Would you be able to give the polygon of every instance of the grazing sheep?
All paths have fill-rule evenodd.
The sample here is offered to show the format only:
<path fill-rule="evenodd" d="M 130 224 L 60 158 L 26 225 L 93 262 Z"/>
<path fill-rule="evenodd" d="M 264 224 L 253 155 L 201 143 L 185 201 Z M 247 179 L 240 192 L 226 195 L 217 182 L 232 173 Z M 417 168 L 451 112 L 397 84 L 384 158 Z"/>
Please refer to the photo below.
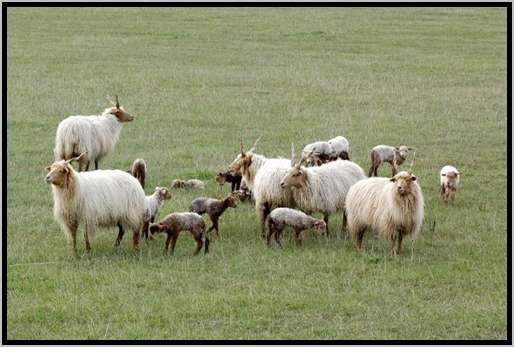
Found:
<path fill-rule="evenodd" d="M 167 238 L 165 244 L 165 252 L 168 253 L 171 245 L 171 253 L 173 254 L 176 242 L 179 234 L 182 230 L 186 230 L 190 231 L 197 244 L 197 247 L 193 255 L 197 255 L 200 250 L 204 247 L 204 253 L 208 253 L 209 240 L 206 236 L 205 227 L 205 223 L 201 216 L 195 213 L 183 212 L 185 213 L 172 213 L 168 215 L 159 223 L 151 224 L 149 228 L 150 234 L 150 239 L 154 238 L 156 234 L 162 232 L 167 234 Z"/>
<path fill-rule="evenodd" d="M 145 193 L 137 180 L 126 172 L 119 170 L 100 170 L 88 172 L 76 172 L 69 162 L 75 160 L 80 161 L 84 153 L 80 157 L 57 161 L 47 168 L 49 172 L 45 177 L 45 181 L 52 186 L 52 190 L 54 201 L 54 217 L 61 225 L 67 236 L 72 239 L 72 254 L 77 255 L 76 240 L 76 233 L 80 222 L 85 225 L 85 235 L 86 250 L 90 250 L 89 236 L 93 236 L 98 227 L 109 227 L 119 225 L 133 230 L 133 248 L 137 251 L 139 244 L 139 233 L 143 226 L 145 217 Z"/>
<path fill-rule="evenodd" d="M 172 181 L 171 187 L 174 188 L 178 188 L 197 189 L 205 189 L 205 183 L 200 180 L 196 179 L 183 180 L 181 179 L 176 179 Z"/>
<path fill-rule="evenodd" d="M 326 229 L 326 223 L 322 220 L 314 218 L 298 210 L 287 208 L 277 208 L 272 210 L 267 219 L 268 230 L 267 241 L 268 246 L 271 246 L 271 238 L 274 236 L 276 242 L 282 249 L 282 245 L 280 242 L 280 236 L 283 230 L 287 225 L 293 228 L 295 232 L 295 239 L 298 246 L 302 246 L 302 242 L 305 237 L 305 230 L 308 229 L 315 228 L 321 235 Z"/>
<path fill-rule="evenodd" d="M 326 141 L 319 141 L 306 145 L 302 151 L 302 158 L 308 166 L 316 165 L 319 166 L 334 159 L 336 156 L 335 152 L 331 145 Z"/>
<path fill-rule="evenodd" d="M 111 153 L 119 137 L 123 123 L 132 121 L 135 118 L 124 109 L 119 104 L 117 95 L 115 105 L 116 106 L 105 109 L 101 115 L 83 116 L 70 116 L 60 122 L 57 129 L 54 152 L 55 161 L 64 160 L 68 160 L 82 153 L 87 152 L 86 155 L 80 156 L 79 167 L 79 171 L 87 171 L 92 160 L 95 165 L 95 169 L 98 169 L 98 162 L 104 157 Z"/>
<path fill-rule="evenodd" d="M 396 255 L 400 254 L 402 239 L 407 235 L 411 235 L 413 241 L 421 229 L 424 215 L 424 205 L 422 192 L 414 175 L 409 172 L 401 171 L 392 178 L 379 177 L 366 179 L 358 182 L 350 188 L 345 200 L 349 231 L 357 243 L 357 250 L 362 250 L 362 242 L 365 231 L 369 228 L 392 242 L 392 253 Z"/>
<path fill-rule="evenodd" d="M 460 176 L 462 175 L 454 166 L 447 165 L 442 168 L 440 172 L 441 197 L 445 203 L 454 202 L 457 188 L 460 182 Z"/>
<path fill-rule="evenodd" d="M 266 218 L 273 207 L 294 207 L 294 203 L 289 189 L 281 189 L 280 183 L 290 167 L 290 161 L 286 159 L 272 159 L 253 153 L 254 147 L 245 153 L 241 142 L 241 152 L 238 156 L 232 163 L 230 169 L 241 173 L 248 187 L 252 191 L 255 201 L 256 212 L 261 222 L 261 236 L 264 238 L 266 234 L 265 222 Z"/>
<path fill-rule="evenodd" d="M 228 207 L 236 208 L 236 204 L 234 196 L 232 194 L 221 200 L 210 198 L 200 197 L 193 200 L 190 208 L 190 212 L 194 212 L 200 215 L 207 213 L 212 221 L 212 225 L 207 231 L 207 233 L 214 229 L 216 230 L 216 234 L 219 236 L 218 222 L 220 217 L 223 213 Z"/>
<path fill-rule="evenodd" d="M 145 188 L 145 181 L 147 169 L 145 160 L 143 159 L 136 159 L 133 163 L 130 170 L 125 171 L 129 173 L 137 179 L 140 183 L 143 188 Z"/>
<path fill-rule="evenodd" d="M 229 170 L 230 171 L 223 172 L 219 172 L 216 177 L 215 179 L 218 184 L 222 185 L 226 182 L 231 183 L 231 190 L 232 192 L 240 189 L 242 177 L 241 174 L 237 173 L 234 172 Z"/>
<path fill-rule="evenodd" d="M 153 194 L 145 197 L 146 210 L 145 219 L 145 224 L 142 232 L 145 239 L 148 239 L 148 230 L 149 224 L 154 222 L 160 208 L 164 204 L 164 200 L 168 200 L 171 199 L 171 192 L 165 187 L 156 187 Z M 116 242 L 116 246 L 118 246 L 122 240 L 124 233 L 124 231 L 121 225 L 117 225 L 119 230 L 118 235 Z"/>
<path fill-rule="evenodd" d="M 394 176 L 398 171 L 399 166 L 404 162 L 407 157 L 409 151 L 414 149 L 413 148 L 402 145 L 398 147 L 389 146 L 385 145 L 379 145 L 374 147 L 371 151 L 371 166 L 368 175 L 370 178 L 373 174 L 378 177 L 378 169 L 382 162 L 388 162 L 392 167 L 392 176 Z"/>
<path fill-rule="evenodd" d="M 324 220 L 327 225 L 327 235 L 329 232 L 328 224 L 329 214 L 336 212 L 341 212 L 344 220 L 344 200 L 348 191 L 352 185 L 366 177 L 361 167 L 353 162 L 345 160 L 337 160 L 318 167 L 302 167 L 303 159 L 295 166 L 294 155 L 291 163 L 291 167 L 283 179 L 280 184 L 282 188 L 291 188 L 294 201 L 300 209 L 308 211 L 316 211 L 321 212 L 324 216 Z"/>
<path fill-rule="evenodd" d="M 345 160 L 350 160 L 349 154 L 350 152 L 350 145 L 347 139 L 342 136 L 338 136 L 328 141 L 328 143 L 332 148 L 334 157 L 331 159 L 335 160 L 338 158 Z"/>

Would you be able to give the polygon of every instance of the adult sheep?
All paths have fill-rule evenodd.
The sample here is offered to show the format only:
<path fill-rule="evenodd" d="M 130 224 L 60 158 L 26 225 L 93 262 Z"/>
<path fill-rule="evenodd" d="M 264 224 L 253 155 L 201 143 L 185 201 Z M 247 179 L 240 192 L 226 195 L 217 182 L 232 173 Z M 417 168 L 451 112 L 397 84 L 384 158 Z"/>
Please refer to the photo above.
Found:
<path fill-rule="evenodd" d="M 230 165 L 230 170 L 241 173 L 248 188 L 252 191 L 255 202 L 255 207 L 257 215 L 261 223 L 261 234 L 264 239 L 266 233 L 266 227 L 265 222 L 268 215 L 274 207 L 293 207 L 294 203 L 290 190 L 281 188 L 280 183 L 290 167 L 290 160 L 279 158 L 268 158 L 253 152 L 259 140 L 259 138 L 250 150 L 244 152 L 242 141 L 241 144 L 241 152 Z"/>
<path fill-rule="evenodd" d="M 119 137 L 123 123 L 132 121 L 134 117 L 121 107 L 116 96 L 116 100 L 113 107 L 106 108 L 101 115 L 84 116 L 80 115 L 68 117 L 60 122 L 57 129 L 54 152 L 54 161 L 68 160 L 82 153 L 87 152 L 85 156 L 80 156 L 79 165 L 79 171 L 87 171 L 92 160 L 95 165 L 95 169 L 98 169 L 98 162 L 104 157 L 111 153 Z"/>
<path fill-rule="evenodd" d="M 424 215 L 424 202 L 422 192 L 417 182 L 416 176 L 409 172 L 401 171 L 391 178 L 378 177 L 374 178 L 368 178 L 357 183 L 350 188 L 345 202 L 349 231 L 357 243 L 357 249 L 362 251 L 362 242 L 365 231 L 370 228 L 392 242 L 392 255 L 400 254 L 402 239 L 409 234 L 414 239 L 421 229 Z"/>
<path fill-rule="evenodd" d="M 50 172 L 45 176 L 45 181 L 52 186 L 52 191 L 54 202 L 54 217 L 61 225 L 67 236 L 72 240 L 72 254 L 77 255 L 76 240 L 77 229 L 81 222 L 85 225 L 85 237 L 86 251 L 90 250 L 89 236 L 93 236 L 98 227 L 113 227 L 119 225 L 133 230 L 133 248 L 137 251 L 139 244 L 139 233 L 144 224 L 145 214 L 146 209 L 144 192 L 138 180 L 126 172 L 119 170 L 99 170 L 88 172 L 76 172 L 70 163 L 75 160 L 79 161 L 85 153 L 82 153 L 79 157 L 56 161 L 46 169 Z"/>
<path fill-rule="evenodd" d="M 280 184 L 283 189 L 291 188 L 294 202 L 300 209 L 311 212 L 316 211 L 322 213 L 326 224 L 328 234 L 328 220 L 331 213 L 340 212 L 342 215 L 344 224 L 344 203 L 346 195 L 352 185 L 366 177 L 364 172 L 361 167 L 353 162 L 346 160 L 338 160 L 330 162 L 321 166 L 309 167 L 303 167 L 302 164 L 306 159 L 294 164 L 294 152 L 291 162 L 291 166 L 287 173 L 282 180 Z"/>

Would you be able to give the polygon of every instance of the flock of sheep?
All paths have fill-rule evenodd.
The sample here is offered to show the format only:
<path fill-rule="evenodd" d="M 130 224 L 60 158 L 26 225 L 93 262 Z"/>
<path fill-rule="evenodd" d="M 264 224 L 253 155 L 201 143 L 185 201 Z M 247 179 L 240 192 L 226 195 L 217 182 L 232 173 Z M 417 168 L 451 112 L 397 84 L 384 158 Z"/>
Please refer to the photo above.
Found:
<path fill-rule="evenodd" d="M 296 160 L 293 147 L 291 160 L 280 158 L 269 158 L 254 152 L 258 139 L 250 150 L 244 151 L 242 141 L 240 151 L 227 172 L 218 174 L 216 181 L 221 184 L 228 182 L 232 183 L 232 193 L 223 200 L 201 197 L 193 201 L 189 212 L 174 212 L 155 224 L 158 209 L 172 196 L 167 187 L 156 187 L 153 195 L 145 196 L 146 163 L 141 159 L 136 160 L 130 170 L 98 170 L 98 161 L 111 153 L 119 137 L 123 123 L 135 119 L 119 104 L 117 95 L 114 103 L 100 115 L 86 116 L 71 116 L 61 121 L 57 129 L 54 152 L 54 163 L 47 168 L 46 182 L 51 184 L 54 203 L 54 215 L 71 241 L 72 253 L 77 254 L 77 230 L 80 223 L 85 227 L 84 237 L 87 251 L 91 249 L 89 239 L 99 227 L 118 227 L 117 247 L 122 240 L 125 229 L 133 230 L 133 249 L 138 250 L 141 235 L 152 240 L 157 233 L 167 233 L 165 249 L 173 252 L 179 233 L 184 230 L 190 231 L 197 244 L 195 255 L 203 248 L 206 253 L 209 248 L 208 232 L 214 230 L 219 233 L 218 219 L 228 207 L 236 208 L 236 200 L 252 199 L 261 224 L 262 235 L 270 246 L 272 238 L 282 247 L 279 237 L 286 226 L 294 229 L 296 242 L 301 245 L 307 229 L 329 233 L 328 223 L 330 214 L 339 213 L 347 229 L 361 251 L 364 231 L 371 230 L 391 241 L 393 255 L 400 254 L 403 237 L 410 236 L 413 240 L 421 229 L 424 213 L 423 195 L 416 178 L 411 171 L 399 171 L 399 167 L 406 159 L 412 148 L 405 146 L 396 147 L 380 145 L 371 150 L 371 166 L 367 177 L 361 167 L 350 160 L 350 144 L 342 135 L 328 141 L 320 141 L 304 146 L 300 160 Z M 440 173 L 441 197 L 445 203 L 454 201 L 461 174 L 454 166 L 444 166 Z M 174 180 L 172 188 L 204 188 L 204 182 L 197 180 Z M 388 162 L 392 168 L 391 178 L 375 177 L 382 162 Z M 213 224 L 207 229 L 201 214 L 207 214 Z M 323 215 L 323 220 L 309 216 L 315 212 Z M 79 173 L 70 164 L 77 160 Z M 95 165 L 95 171 L 88 171 L 91 162 Z"/>

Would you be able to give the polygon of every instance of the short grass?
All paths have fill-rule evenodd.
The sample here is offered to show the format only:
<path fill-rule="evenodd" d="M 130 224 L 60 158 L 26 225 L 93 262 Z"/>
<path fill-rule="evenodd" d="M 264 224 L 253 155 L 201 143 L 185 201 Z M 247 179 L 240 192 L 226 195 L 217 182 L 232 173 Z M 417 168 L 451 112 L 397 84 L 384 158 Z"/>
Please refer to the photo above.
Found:
<path fill-rule="evenodd" d="M 503 339 L 507 338 L 506 317 L 506 200 L 506 10 L 491 8 L 381 8 L 276 8 L 189 9 L 185 8 L 78 9 L 12 8 L 8 10 L 8 294 L 8 339 Z M 344 135 L 352 142 L 353 159 L 366 170 L 369 166 L 369 149 L 378 144 L 408 144 L 417 148 L 415 167 L 426 201 L 426 222 L 412 255 L 407 241 L 402 257 L 391 258 L 387 241 L 366 237 L 364 254 L 357 254 L 353 242 L 337 232 L 329 239 L 311 233 L 302 250 L 295 247 L 289 234 L 284 250 L 268 249 L 260 239 L 258 221 L 251 205 L 244 204 L 225 212 L 221 222 L 221 239 L 212 235 L 211 254 L 191 257 L 195 244 L 186 233 L 179 238 L 175 256 L 163 256 L 163 239 L 144 245 L 140 253 L 133 254 L 128 236 L 119 250 L 114 248 L 115 230 L 99 232 L 88 255 L 81 240 L 78 260 L 71 257 L 64 235 L 53 218 L 51 190 L 43 181 L 44 167 L 51 163 L 56 124 L 68 115 L 98 113 L 108 105 L 105 96 L 116 94 L 137 120 L 125 126 L 114 153 L 100 164 L 102 168 L 127 168 L 136 157 L 146 158 L 149 168 L 147 194 L 157 185 L 169 185 L 173 178 L 201 178 L 209 183 L 205 192 L 176 191 L 159 216 L 186 209 L 196 195 L 224 196 L 229 188 L 215 185 L 214 173 L 228 166 L 238 152 L 240 134 L 248 147 L 261 135 L 258 151 L 268 156 L 289 156 L 291 142 L 299 149 L 310 141 Z M 456 205 L 447 208 L 438 199 L 438 169 L 449 162 L 465 172 Z M 332 218 L 333 228 L 341 228 L 339 216 Z M 389 167 L 379 172 L 388 176 Z"/>

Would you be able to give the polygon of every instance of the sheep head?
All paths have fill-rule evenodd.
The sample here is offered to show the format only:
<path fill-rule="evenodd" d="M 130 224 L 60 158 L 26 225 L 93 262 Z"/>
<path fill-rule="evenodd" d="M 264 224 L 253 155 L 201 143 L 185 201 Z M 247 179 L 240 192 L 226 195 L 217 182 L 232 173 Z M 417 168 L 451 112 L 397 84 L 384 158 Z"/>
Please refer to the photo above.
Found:
<path fill-rule="evenodd" d="M 74 173 L 74 169 L 70 163 L 75 160 L 77 161 L 81 159 L 87 152 L 87 150 L 77 157 L 66 160 L 60 160 L 55 162 L 50 166 L 45 169 L 49 172 L 45 177 L 45 182 L 60 187 L 65 187 L 71 179 L 71 175 Z"/>
<path fill-rule="evenodd" d="M 447 178 L 447 183 L 450 188 L 456 188 L 457 184 L 457 180 L 461 174 L 460 172 L 451 171 L 444 174 L 444 173 L 440 175 Z"/>
<path fill-rule="evenodd" d="M 394 148 L 397 150 L 397 154 L 404 160 L 406 159 L 409 151 L 414 149 L 412 147 L 404 146 L 406 145 L 402 145 Z"/>
<path fill-rule="evenodd" d="M 156 187 L 155 190 L 163 200 L 170 200 L 171 198 L 171 192 L 165 187 Z"/>
<path fill-rule="evenodd" d="M 255 142 L 251 149 L 245 152 L 243 148 L 243 143 L 241 138 L 240 147 L 240 153 L 229 166 L 229 170 L 238 173 L 243 174 L 247 168 L 251 165 L 253 157 L 253 151 L 255 150 L 256 146 L 260 139 L 260 136 Z"/>
<path fill-rule="evenodd" d="M 115 116 L 119 122 L 123 123 L 124 122 L 129 122 L 131 121 L 135 118 L 127 112 L 122 106 L 121 107 L 118 100 L 118 96 L 116 94 L 115 98 L 115 102 L 111 101 L 112 105 L 114 106 L 109 109 L 109 113 Z"/>
<path fill-rule="evenodd" d="M 318 219 L 314 221 L 313 226 L 316 231 L 320 234 L 325 233 L 326 231 L 326 224 L 324 220 L 323 220 Z"/>
<path fill-rule="evenodd" d="M 160 234 L 158 233 L 164 232 L 165 228 L 165 225 L 161 223 L 154 223 L 149 225 L 149 239 L 152 240 L 154 239 L 155 235 Z"/>
<path fill-rule="evenodd" d="M 226 181 L 226 174 L 221 172 L 220 172 L 216 175 L 215 180 L 219 185 L 223 185 Z"/>
<path fill-rule="evenodd" d="M 417 184 L 415 183 L 416 179 L 416 176 L 409 172 L 403 171 L 401 171 L 391 178 L 390 181 L 393 182 L 396 188 L 396 192 L 400 195 L 406 195 L 412 193 L 413 189 L 413 186 Z"/>
<path fill-rule="evenodd" d="M 230 207 L 235 208 L 237 207 L 236 200 L 236 198 L 235 193 L 232 193 L 224 199 L 226 204 L 226 206 Z"/>
<path fill-rule="evenodd" d="M 294 164 L 294 155 L 292 161 L 292 167 L 288 171 L 284 178 L 281 180 L 280 185 L 283 188 L 291 187 L 300 188 L 305 187 L 307 183 L 307 177 L 305 172 L 305 168 L 301 166 L 305 161 L 304 157 L 298 164 Z"/>

